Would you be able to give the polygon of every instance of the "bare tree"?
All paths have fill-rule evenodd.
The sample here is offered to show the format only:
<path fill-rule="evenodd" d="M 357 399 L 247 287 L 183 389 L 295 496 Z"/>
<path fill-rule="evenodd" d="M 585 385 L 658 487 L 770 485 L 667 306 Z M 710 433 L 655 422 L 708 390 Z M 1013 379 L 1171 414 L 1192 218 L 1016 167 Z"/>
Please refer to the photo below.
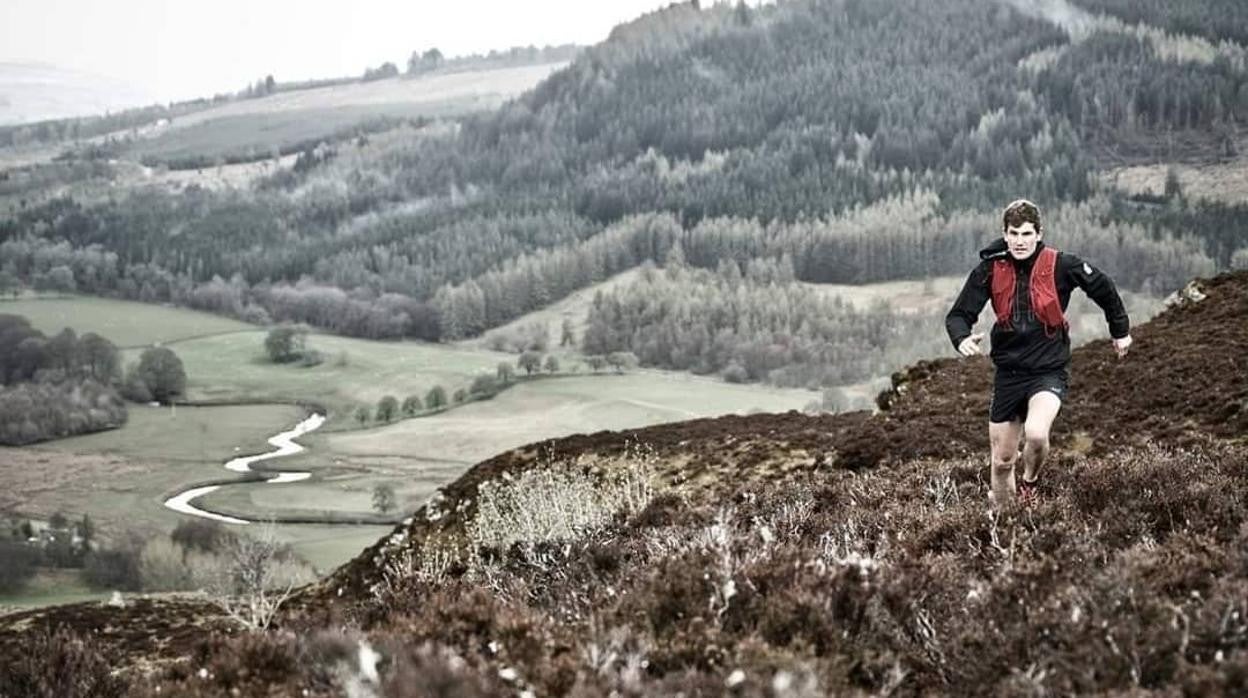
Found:
<path fill-rule="evenodd" d="M 226 564 L 214 565 L 215 569 L 196 571 L 213 601 L 232 619 L 249 631 L 264 631 L 270 626 L 282 604 L 290 597 L 296 587 L 313 580 L 309 570 L 297 560 L 287 546 L 278 541 L 274 524 L 270 521 L 260 525 L 255 536 L 238 535 L 230 540 L 220 554 Z"/>

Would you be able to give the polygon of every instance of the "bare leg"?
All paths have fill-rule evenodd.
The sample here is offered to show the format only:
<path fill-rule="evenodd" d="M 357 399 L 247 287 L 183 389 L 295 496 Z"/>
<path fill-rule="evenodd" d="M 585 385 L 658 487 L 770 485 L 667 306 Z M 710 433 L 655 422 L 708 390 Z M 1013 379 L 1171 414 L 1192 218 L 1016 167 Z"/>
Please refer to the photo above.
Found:
<path fill-rule="evenodd" d="M 1018 452 L 1019 439 L 1022 433 L 1022 423 L 1017 420 L 1007 422 L 989 422 L 989 433 L 991 448 L 991 488 L 990 501 L 995 508 L 1001 509 L 1014 502 L 1016 485 L 1014 473 Z"/>
<path fill-rule="evenodd" d="M 1028 414 L 1024 429 L 1025 438 L 1023 452 L 1023 480 L 1034 482 L 1049 452 L 1049 439 L 1051 427 L 1061 407 L 1061 400 L 1050 391 L 1041 391 L 1030 398 L 1028 405 Z"/>

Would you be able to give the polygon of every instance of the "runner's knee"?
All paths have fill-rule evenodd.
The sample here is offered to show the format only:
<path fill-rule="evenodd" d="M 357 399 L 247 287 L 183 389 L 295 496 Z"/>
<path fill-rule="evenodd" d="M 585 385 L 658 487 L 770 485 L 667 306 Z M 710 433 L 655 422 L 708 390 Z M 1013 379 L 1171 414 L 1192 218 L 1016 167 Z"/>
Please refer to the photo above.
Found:
<path fill-rule="evenodd" d="M 1026 449 L 1043 451 L 1048 449 L 1049 445 L 1049 435 L 1046 433 L 1029 434 L 1025 436 Z"/>
<path fill-rule="evenodd" d="M 1017 441 L 1008 439 L 1000 439 L 992 441 L 991 448 L 991 461 L 994 466 L 1001 465 L 1005 467 L 1012 467 L 1018 456 L 1018 450 Z"/>

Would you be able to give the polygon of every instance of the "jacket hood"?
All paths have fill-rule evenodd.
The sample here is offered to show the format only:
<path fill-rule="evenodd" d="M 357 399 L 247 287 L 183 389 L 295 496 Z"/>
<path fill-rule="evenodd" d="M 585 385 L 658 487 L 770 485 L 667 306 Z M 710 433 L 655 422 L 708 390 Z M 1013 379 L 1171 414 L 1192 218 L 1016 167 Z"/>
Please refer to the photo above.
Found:
<path fill-rule="evenodd" d="M 979 251 L 980 260 L 1014 259 L 1009 255 L 1008 246 L 1004 239 L 999 237 L 987 246 Z M 1034 260 L 1036 256 L 1045 246 L 1043 240 L 1037 242 L 1037 246 L 1035 251 L 1029 258 L 1022 260 L 1014 260 L 1018 262 L 1025 263 Z"/>

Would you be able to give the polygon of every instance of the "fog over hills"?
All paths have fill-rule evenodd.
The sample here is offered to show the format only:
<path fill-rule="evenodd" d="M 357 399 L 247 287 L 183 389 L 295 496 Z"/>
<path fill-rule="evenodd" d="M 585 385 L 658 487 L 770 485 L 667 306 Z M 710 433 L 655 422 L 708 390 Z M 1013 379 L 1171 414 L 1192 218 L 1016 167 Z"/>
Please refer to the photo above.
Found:
<path fill-rule="evenodd" d="M 156 98 L 142 88 L 117 79 L 42 63 L 26 63 L 0 62 L 0 126 L 40 121 L 93 115 L 152 104 Z"/>

